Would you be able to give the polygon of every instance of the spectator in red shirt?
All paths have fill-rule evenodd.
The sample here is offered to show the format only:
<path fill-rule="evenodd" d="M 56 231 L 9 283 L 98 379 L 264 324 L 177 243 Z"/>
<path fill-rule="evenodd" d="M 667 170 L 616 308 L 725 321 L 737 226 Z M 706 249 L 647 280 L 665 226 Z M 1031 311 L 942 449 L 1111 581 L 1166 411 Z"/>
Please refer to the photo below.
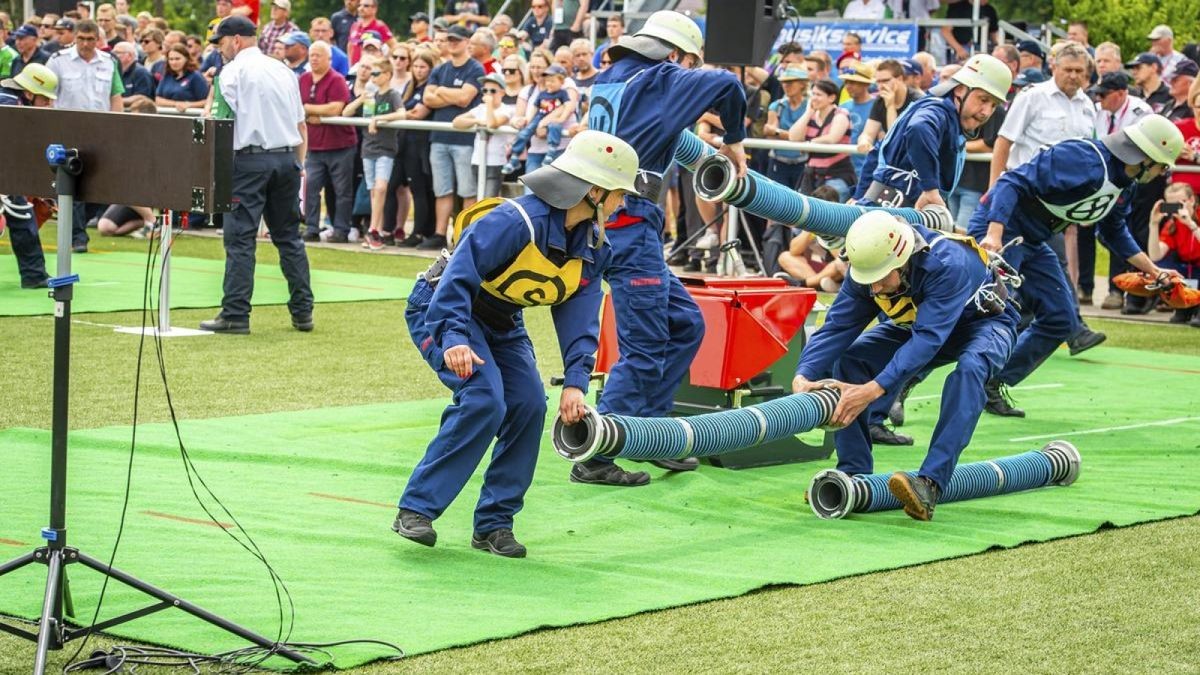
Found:
<path fill-rule="evenodd" d="M 1200 78 L 1193 83 L 1188 95 L 1188 103 L 1195 115 L 1193 118 L 1180 120 L 1175 123 L 1184 136 L 1185 142 L 1178 164 L 1182 166 L 1195 166 L 1200 165 Z M 1200 173 L 1177 172 L 1172 173 L 1172 181 L 1176 183 L 1186 183 L 1196 192 L 1200 192 Z"/>
<path fill-rule="evenodd" d="M 1148 256 L 1163 269 L 1174 269 L 1188 279 L 1200 279 L 1200 227 L 1197 223 L 1200 216 L 1196 209 L 1195 191 L 1186 183 L 1173 183 L 1165 190 L 1164 198 L 1154 205 L 1150 218 Z M 1200 312 L 1195 308 L 1183 310 L 1177 310 L 1171 319 L 1172 324 L 1188 322 L 1191 326 L 1200 327 Z"/>
<path fill-rule="evenodd" d="M 349 54 L 351 65 L 356 64 L 361 59 L 362 53 L 361 41 L 363 34 L 369 31 L 374 32 L 379 35 L 381 42 L 386 44 L 393 39 L 393 35 L 387 24 L 377 18 L 378 0 L 361 0 L 358 7 L 359 19 L 351 26 L 349 44 Z"/>
<path fill-rule="evenodd" d="M 330 241 L 340 243 L 348 242 L 354 195 L 353 182 L 355 149 L 357 144 L 357 135 L 353 127 L 320 124 L 320 117 L 340 116 L 351 97 L 346 80 L 331 67 L 332 52 L 329 43 L 317 40 L 309 49 L 309 65 L 311 70 L 299 76 L 300 93 L 305 112 L 308 135 L 308 151 L 305 162 L 305 212 L 306 230 L 303 240 L 313 242 L 320 240 L 320 206 L 321 192 L 327 185 L 332 186 L 334 199 L 329 209 L 334 229 Z"/>
<path fill-rule="evenodd" d="M 499 71 L 499 62 L 492 56 L 498 43 L 492 31 L 486 28 L 480 28 L 473 33 L 469 41 L 469 54 L 483 66 L 485 74 L 493 74 Z"/>

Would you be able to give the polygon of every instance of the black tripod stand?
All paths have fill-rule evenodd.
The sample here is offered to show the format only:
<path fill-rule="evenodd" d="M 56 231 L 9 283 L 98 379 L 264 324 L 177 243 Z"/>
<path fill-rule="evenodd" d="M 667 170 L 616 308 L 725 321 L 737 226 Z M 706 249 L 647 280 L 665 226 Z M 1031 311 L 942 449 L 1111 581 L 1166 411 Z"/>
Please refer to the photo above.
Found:
<path fill-rule="evenodd" d="M 47 564 L 48 574 L 43 605 L 37 634 L 0 622 L 0 630 L 36 642 L 37 646 L 33 672 L 38 675 L 45 672 L 48 650 L 60 650 L 68 642 L 168 608 L 175 607 L 267 650 L 298 663 L 314 663 L 310 658 L 240 626 L 66 545 L 66 494 L 71 310 L 73 287 L 79 276 L 71 274 L 72 228 L 76 182 L 83 169 L 83 162 L 77 150 L 51 144 L 46 151 L 46 159 L 55 170 L 59 209 L 59 223 L 57 245 L 57 276 L 49 282 L 55 306 L 50 523 L 40 534 L 47 544 L 0 566 L 0 577 L 33 563 Z M 74 616 L 67 580 L 66 565 L 77 563 L 139 591 L 158 602 L 87 627 L 74 628 L 67 625 L 64 616 Z"/>

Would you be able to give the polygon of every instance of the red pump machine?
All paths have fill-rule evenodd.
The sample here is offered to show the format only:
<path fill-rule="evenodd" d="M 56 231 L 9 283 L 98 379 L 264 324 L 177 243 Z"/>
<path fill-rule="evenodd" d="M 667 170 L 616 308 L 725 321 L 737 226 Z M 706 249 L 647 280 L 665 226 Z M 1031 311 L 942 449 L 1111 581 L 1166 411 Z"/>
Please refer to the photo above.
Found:
<path fill-rule="evenodd" d="M 793 287 L 778 279 L 755 278 L 741 279 L 694 276 L 680 276 L 681 280 L 699 306 L 705 320 L 706 332 L 688 375 L 675 392 L 675 415 L 689 415 L 742 407 L 790 394 L 795 368 L 806 340 L 805 325 L 812 325 L 809 319 L 817 298 L 815 290 Z M 713 465 L 728 468 L 745 468 L 829 458 L 833 451 L 833 434 L 826 432 L 820 445 L 812 445 L 796 436 L 733 453 L 707 458 Z M 605 298 L 595 371 L 603 377 L 619 357 L 615 321 L 610 298 Z"/>

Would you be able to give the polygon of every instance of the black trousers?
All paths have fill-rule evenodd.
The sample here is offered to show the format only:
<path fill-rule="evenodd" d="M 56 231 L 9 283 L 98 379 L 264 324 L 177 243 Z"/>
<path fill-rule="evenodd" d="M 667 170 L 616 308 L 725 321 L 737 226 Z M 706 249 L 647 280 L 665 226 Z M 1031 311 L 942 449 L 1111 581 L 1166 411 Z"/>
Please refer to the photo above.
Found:
<path fill-rule="evenodd" d="M 395 196 L 396 189 L 402 185 L 407 185 L 410 190 L 412 211 L 414 220 L 413 233 L 425 237 L 434 235 L 436 227 L 434 206 L 435 202 L 432 183 L 432 174 L 429 157 L 428 135 L 418 136 L 418 132 L 407 131 L 400 147 L 389 182 L 386 196 L 384 214 L 384 230 L 391 232 L 397 225 L 398 201 Z"/>
<path fill-rule="evenodd" d="M 305 210 L 305 220 L 308 233 L 320 233 L 321 192 L 324 187 L 327 199 L 331 188 L 333 193 L 333 200 L 328 203 L 334 230 L 338 233 L 345 235 L 349 233 L 354 193 L 353 177 L 355 148 L 349 147 L 344 149 L 325 151 L 310 151 L 306 157 Z"/>
<path fill-rule="evenodd" d="M 300 166 L 292 152 L 235 155 L 232 183 L 233 209 L 225 218 L 223 236 L 226 260 L 221 316 L 231 320 L 240 321 L 249 319 L 254 282 L 256 239 L 260 219 L 265 220 L 273 243 L 278 250 L 281 269 L 288 283 L 290 295 L 288 306 L 293 315 L 311 314 L 313 307 L 309 263 L 300 234 L 299 192 L 301 183 Z"/>
<path fill-rule="evenodd" d="M 72 240 L 72 246 L 86 246 L 89 242 L 89 236 L 86 230 L 86 225 L 91 219 L 100 217 L 107 208 L 105 204 L 93 204 L 75 201 L 73 205 Z"/>

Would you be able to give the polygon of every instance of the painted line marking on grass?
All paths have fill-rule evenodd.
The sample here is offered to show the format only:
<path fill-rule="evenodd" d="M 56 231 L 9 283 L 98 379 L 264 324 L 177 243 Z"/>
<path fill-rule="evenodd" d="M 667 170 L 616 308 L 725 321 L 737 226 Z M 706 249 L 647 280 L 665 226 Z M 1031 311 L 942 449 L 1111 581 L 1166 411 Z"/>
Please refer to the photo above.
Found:
<path fill-rule="evenodd" d="M 1010 442 L 1020 442 L 1043 439 L 1055 439 L 1067 436 L 1085 435 L 1160 426 L 1169 426 L 1196 421 L 1200 421 L 1200 417 L 1180 417 L 1166 420 L 1094 429 L 1027 436 L 1009 439 Z"/>
<path fill-rule="evenodd" d="M 398 507 L 394 504 L 382 503 L 350 497 L 314 492 L 308 492 L 309 495 L 318 498 L 353 503 L 382 507 L 390 509 L 395 509 Z"/>
<path fill-rule="evenodd" d="M 1060 388 L 1066 386 L 1061 383 L 1049 383 L 1043 384 L 1014 387 L 1010 388 L 1010 391 L 1025 391 L 1042 389 Z M 909 397 L 906 401 L 932 400 L 940 398 L 940 394 L 934 395 L 926 395 L 913 397 Z"/>
<path fill-rule="evenodd" d="M 1200 375 L 1200 370 L 1177 368 L 1139 364 L 1113 363 L 1114 362 L 1101 361 L 1084 358 L 1075 358 L 1076 361 L 1104 366 L 1109 366 L 1151 370 L 1179 373 L 1187 374 Z"/>
<path fill-rule="evenodd" d="M 147 510 L 140 512 L 144 515 L 186 523 L 216 527 L 224 529 L 230 529 L 234 527 L 232 524 L 215 522 L 208 520 L 197 519 L 185 517 L 154 511 Z"/>
<path fill-rule="evenodd" d="M 17 547 L 24 547 L 29 545 L 24 542 L 19 541 L 5 538 L 0 538 L 0 544 L 12 546 Z"/>

